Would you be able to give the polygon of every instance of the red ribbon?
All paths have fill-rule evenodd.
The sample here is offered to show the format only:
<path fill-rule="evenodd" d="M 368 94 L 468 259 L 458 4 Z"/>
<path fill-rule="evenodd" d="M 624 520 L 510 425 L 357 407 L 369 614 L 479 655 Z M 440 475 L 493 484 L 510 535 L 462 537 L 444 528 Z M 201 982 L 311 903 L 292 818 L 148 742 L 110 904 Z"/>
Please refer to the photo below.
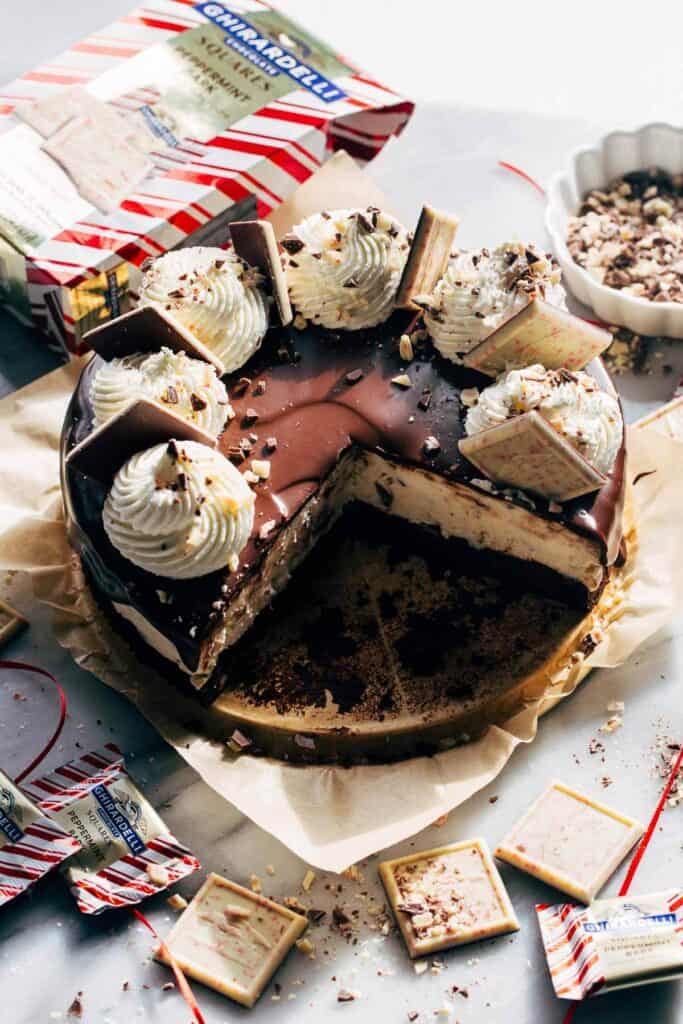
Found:
<path fill-rule="evenodd" d="M 683 744 L 677 756 L 647 828 L 637 848 L 626 875 L 618 893 L 619 897 L 627 895 L 642 860 L 652 839 L 662 812 L 678 774 L 683 764 Z M 563 1020 L 563 1024 L 570 1024 L 581 1004 L 575 1002 L 569 1009 Z"/>
<path fill-rule="evenodd" d="M 537 190 L 541 195 L 545 196 L 545 189 L 533 178 L 526 172 L 520 168 L 508 162 L 499 160 L 498 165 L 504 169 L 509 171 L 515 174 L 524 180 Z"/>
<path fill-rule="evenodd" d="M 34 673 L 49 679 L 54 685 L 59 696 L 60 708 L 58 723 L 51 737 L 32 761 L 14 780 L 18 784 L 34 771 L 55 745 L 63 729 L 67 714 L 67 700 L 65 692 L 55 676 L 48 671 L 28 663 L 17 661 L 0 659 L 0 670 L 5 669 Z M 132 912 L 158 940 L 160 948 L 168 960 L 175 977 L 178 989 L 191 1011 L 197 1024 L 205 1024 L 205 1021 L 190 987 L 180 968 L 167 947 L 147 918 L 136 908 L 131 908 Z"/>
<path fill-rule="evenodd" d="M 60 736 L 65 723 L 67 712 L 67 700 L 64 690 L 54 675 L 44 669 L 24 662 L 8 660 L 0 660 L 0 669 L 8 669 L 34 673 L 49 679 L 54 684 L 59 698 L 60 706 L 59 719 L 53 734 L 37 755 L 31 762 L 14 780 L 17 784 L 24 780 L 42 761 L 52 749 Z"/>

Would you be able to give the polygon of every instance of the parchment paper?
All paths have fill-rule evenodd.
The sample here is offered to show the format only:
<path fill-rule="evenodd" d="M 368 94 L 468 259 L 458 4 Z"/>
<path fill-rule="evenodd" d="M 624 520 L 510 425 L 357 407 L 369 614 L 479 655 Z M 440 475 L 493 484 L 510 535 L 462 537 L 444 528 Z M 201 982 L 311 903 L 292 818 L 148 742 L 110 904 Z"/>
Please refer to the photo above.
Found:
<path fill-rule="evenodd" d="M 611 621 L 596 649 L 585 661 L 549 680 L 545 699 L 530 706 L 501 727 L 492 727 L 480 741 L 441 754 L 388 766 L 302 767 L 250 756 L 232 757 L 225 745 L 197 732 L 197 707 L 149 669 L 141 666 L 102 615 L 84 582 L 79 563 L 68 544 L 64 528 L 59 481 L 58 444 L 63 418 L 83 362 L 74 361 L 0 402 L 0 568 L 30 573 L 36 599 L 52 606 L 56 637 L 79 664 L 128 697 L 210 786 L 308 862 L 335 872 L 415 833 L 460 804 L 499 774 L 517 745 L 534 739 L 540 712 L 573 689 L 589 668 L 621 665 L 644 640 L 665 624 L 683 603 L 683 532 L 680 528 L 680 511 L 683 506 L 682 444 L 671 437 L 679 410 L 629 430 L 629 468 L 639 543 L 625 573 L 623 593 L 609 614 Z M 306 214 L 325 207 L 365 204 L 388 205 L 374 184 L 345 155 L 337 156 L 312 178 L 277 212 L 278 233 Z"/>

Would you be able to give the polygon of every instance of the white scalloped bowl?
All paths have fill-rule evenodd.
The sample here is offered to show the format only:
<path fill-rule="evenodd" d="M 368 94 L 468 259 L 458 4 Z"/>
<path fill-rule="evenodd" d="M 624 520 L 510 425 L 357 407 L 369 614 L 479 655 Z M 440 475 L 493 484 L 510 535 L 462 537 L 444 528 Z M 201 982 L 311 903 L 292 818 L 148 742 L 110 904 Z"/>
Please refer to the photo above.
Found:
<path fill-rule="evenodd" d="M 670 302 L 660 303 L 629 295 L 598 282 L 573 260 L 566 245 L 568 219 L 575 215 L 585 194 L 595 188 L 604 189 L 611 181 L 627 172 L 657 166 L 672 174 L 683 173 L 683 130 L 664 123 L 652 123 L 631 132 L 618 131 L 608 134 L 593 148 L 581 148 L 574 152 L 568 169 L 554 176 L 549 188 L 545 220 L 555 254 L 562 270 L 565 285 L 577 299 L 593 309 L 597 316 L 606 323 L 624 326 L 639 334 L 683 338 L 683 304 Z"/>

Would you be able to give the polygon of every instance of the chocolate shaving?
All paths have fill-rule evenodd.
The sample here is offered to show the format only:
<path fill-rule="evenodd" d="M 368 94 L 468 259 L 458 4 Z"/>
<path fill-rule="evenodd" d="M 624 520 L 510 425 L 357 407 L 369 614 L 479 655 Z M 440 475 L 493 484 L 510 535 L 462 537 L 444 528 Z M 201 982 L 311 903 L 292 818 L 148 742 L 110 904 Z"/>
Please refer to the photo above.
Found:
<path fill-rule="evenodd" d="M 299 252 L 304 248 L 304 242 L 294 235 L 290 235 L 283 238 L 280 243 L 283 249 L 291 255 L 294 255 Z"/>
<path fill-rule="evenodd" d="M 162 400 L 170 404 L 178 404 L 179 399 L 177 390 L 171 385 L 169 385 L 166 390 L 163 396 L 162 395 Z"/>
<path fill-rule="evenodd" d="M 417 403 L 419 408 L 424 411 L 428 411 L 431 401 L 432 397 L 432 393 L 430 388 L 427 386 L 423 388 L 421 396 Z"/>
<path fill-rule="evenodd" d="M 252 382 L 250 378 L 245 377 L 241 377 L 234 386 L 232 392 L 233 397 L 240 397 L 245 394 L 251 385 Z"/>
<path fill-rule="evenodd" d="M 374 226 L 371 221 L 367 218 L 363 212 L 359 211 L 356 215 L 359 225 L 368 233 L 374 233 Z"/>
<path fill-rule="evenodd" d="M 206 409 L 207 403 L 202 397 L 193 392 L 190 397 L 191 406 L 193 410 L 197 412 Z"/>
<path fill-rule="evenodd" d="M 73 1000 L 67 1011 L 68 1017 L 82 1018 L 83 1014 L 83 1004 L 82 997 L 83 993 L 79 992 Z"/>
<path fill-rule="evenodd" d="M 178 459 L 179 453 L 176 442 L 173 440 L 169 440 L 166 451 L 169 457 L 175 461 Z"/>
<path fill-rule="evenodd" d="M 242 421 L 244 426 L 250 426 L 258 420 L 259 416 L 258 412 L 252 408 L 248 407 L 246 410 Z"/>

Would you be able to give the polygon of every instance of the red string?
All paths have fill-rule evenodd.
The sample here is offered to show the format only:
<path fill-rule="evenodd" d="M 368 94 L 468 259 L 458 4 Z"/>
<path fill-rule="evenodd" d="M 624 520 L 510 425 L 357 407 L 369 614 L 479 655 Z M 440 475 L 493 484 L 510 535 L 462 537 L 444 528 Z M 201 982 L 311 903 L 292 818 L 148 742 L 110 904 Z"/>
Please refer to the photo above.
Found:
<path fill-rule="evenodd" d="M 682 745 L 667 780 L 649 824 L 637 848 L 626 875 L 618 893 L 619 897 L 627 895 L 640 864 L 654 835 L 658 822 L 677 776 L 683 765 L 683 745 Z M 570 1024 L 581 1003 L 574 1003 L 569 1009 L 563 1020 L 563 1024 Z"/>
<path fill-rule="evenodd" d="M 65 692 L 55 676 L 46 670 L 28 663 L 9 660 L 0 660 L 0 670 L 7 669 L 34 673 L 49 679 L 54 685 L 59 696 L 60 708 L 58 724 L 49 740 L 31 762 L 14 780 L 18 784 L 37 768 L 57 742 L 65 723 L 67 712 L 67 700 Z M 206 1023 L 187 981 L 178 965 L 165 944 L 147 918 L 136 908 L 131 908 L 134 915 L 143 923 L 159 942 L 161 950 L 168 959 L 176 979 L 177 986 L 198 1024 Z"/>
<path fill-rule="evenodd" d="M 545 190 L 538 182 L 522 169 L 508 162 L 499 160 L 497 165 L 519 176 L 537 190 L 541 195 L 545 196 Z"/>
<path fill-rule="evenodd" d="M 632 860 L 618 895 L 623 896 L 627 894 L 637 870 L 652 838 L 662 812 L 683 762 L 683 745 L 682 745 L 666 783 L 656 808 L 653 814 L 646 831 L 637 848 L 635 855 Z"/>
<path fill-rule="evenodd" d="M 53 748 L 61 733 L 65 723 L 67 712 L 67 699 L 63 689 L 56 677 L 46 670 L 28 663 L 9 660 L 0 660 L 0 669 L 9 669 L 34 673 L 49 679 L 54 684 L 59 698 L 60 706 L 59 719 L 56 727 L 51 737 L 31 762 L 15 779 L 15 783 L 20 783 L 36 768 Z"/>
<path fill-rule="evenodd" d="M 182 971 L 165 943 L 160 937 L 152 924 L 138 908 L 131 908 L 134 915 L 152 934 L 158 940 L 160 950 L 167 959 L 174 974 L 178 988 L 198 1024 L 205 1024 L 205 1020 L 188 983 Z"/>

